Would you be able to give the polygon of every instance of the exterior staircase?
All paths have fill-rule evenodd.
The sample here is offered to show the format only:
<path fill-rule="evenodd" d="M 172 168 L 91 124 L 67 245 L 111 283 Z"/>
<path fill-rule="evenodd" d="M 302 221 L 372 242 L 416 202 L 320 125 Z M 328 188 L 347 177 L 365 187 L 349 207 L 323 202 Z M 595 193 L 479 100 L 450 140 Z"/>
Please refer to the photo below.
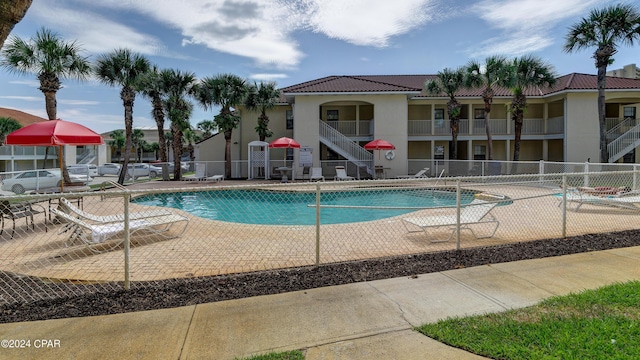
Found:
<path fill-rule="evenodd" d="M 608 162 L 611 163 L 616 161 L 640 145 L 640 124 L 636 125 L 637 121 L 636 119 L 625 119 L 625 120 L 611 129 L 606 133 L 607 143 L 607 149 L 609 156 Z"/>
<path fill-rule="evenodd" d="M 325 122 L 320 120 L 320 142 L 355 165 L 359 168 L 364 168 L 369 175 L 374 176 L 374 165 L 373 154 L 363 148 L 343 134 L 330 126 Z"/>
<path fill-rule="evenodd" d="M 77 159 L 76 164 L 91 164 L 96 158 L 96 151 L 93 149 L 85 149 L 81 154 L 77 155 Z"/>

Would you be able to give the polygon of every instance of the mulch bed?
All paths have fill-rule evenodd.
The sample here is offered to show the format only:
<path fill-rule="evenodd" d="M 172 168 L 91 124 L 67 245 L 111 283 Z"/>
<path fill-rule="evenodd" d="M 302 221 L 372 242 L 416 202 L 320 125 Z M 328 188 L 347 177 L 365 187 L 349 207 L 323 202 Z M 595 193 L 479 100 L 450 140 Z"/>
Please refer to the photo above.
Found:
<path fill-rule="evenodd" d="M 590 234 L 562 239 L 549 239 L 467 249 L 321 265 L 317 267 L 306 267 L 229 275 L 160 281 L 136 284 L 135 288 L 127 291 L 123 289 L 122 284 L 115 284 L 112 291 L 105 292 L 104 287 L 94 287 L 87 285 L 59 284 L 59 292 L 46 291 L 50 299 L 4 305 L 0 306 L 0 323 L 28 321 L 111 314 L 176 307 L 294 291 L 389 278 L 409 276 L 455 269 L 507 262 L 634 246 L 640 246 L 640 229 L 613 233 Z M 12 283 L 14 275 L 0 272 L 0 283 Z M 15 292 L 13 298 L 30 298 L 33 294 Z M 64 296 L 66 287 L 71 287 L 76 296 Z M 40 281 L 21 277 L 20 281 Z"/>

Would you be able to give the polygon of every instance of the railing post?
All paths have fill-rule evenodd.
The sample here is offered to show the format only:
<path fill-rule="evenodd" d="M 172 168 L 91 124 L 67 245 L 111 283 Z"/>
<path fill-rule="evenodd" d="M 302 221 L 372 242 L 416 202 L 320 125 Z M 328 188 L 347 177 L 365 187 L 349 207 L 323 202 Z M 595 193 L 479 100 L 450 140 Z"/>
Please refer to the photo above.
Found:
<path fill-rule="evenodd" d="M 589 161 L 585 162 L 584 173 L 585 173 L 583 181 L 583 186 L 587 187 L 588 185 L 589 187 L 589 175 L 588 177 L 589 169 Z"/>
<path fill-rule="evenodd" d="M 461 226 L 460 221 L 461 221 L 460 217 L 461 213 L 460 194 L 461 187 L 460 186 L 460 179 L 458 178 L 456 182 L 456 250 L 460 250 L 460 234 Z"/>
<path fill-rule="evenodd" d="M 124 284 L 125 290 L 130 290 L 130 231 L 129 233 L 130 227 L 129 207 L 130 199 L 130 194 L 125 193 L 124 198 L 124 258 Z"/>
<path fill-rule="evenodd" d="M 316 187 L 316 230 L 316 266 L 320 266 L 320 210 L 321 210 L 320 206 L 321 190 L 320 186 L 320 182 L 317 182 Z"/>
<path fill-rule="evenodd" d="M 567 193 L 567 176 L 563 174 L 562 179 L 562 204 L 561 208 L 562 218 L 562 238 L 566 238 L 566 215 Z"/>
<path fill-rule="evenodd" d="M 544 180 L 545 169 L 544 168 L 544 160 L 540 160 L 539 163 L 539 180 L 542 184 Z"/>

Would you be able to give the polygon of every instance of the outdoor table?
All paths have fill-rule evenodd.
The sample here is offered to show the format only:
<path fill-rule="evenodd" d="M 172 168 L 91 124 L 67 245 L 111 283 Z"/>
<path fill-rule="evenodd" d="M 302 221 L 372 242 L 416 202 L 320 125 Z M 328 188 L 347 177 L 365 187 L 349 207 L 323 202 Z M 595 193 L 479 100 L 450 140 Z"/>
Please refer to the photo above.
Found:
<path fill-rule="evenodd" d="M 279 170 L 281 174 L 281 182 L 283 183 L 287 183 L 288 181 L 288 179 L 287 172 L 292 170 L 292 168 L 286 167 L 278 167 L 277 170 Z"/>
<path fill-rule="evenodd" d="M 390 168 L 389 167 L 375 166 L 375 175 L 376 179 L 386 179 L 387 177 L 387 172 Z"/>
<path fill-rule="evenodd" d="M 65 196 L 68 200 L 72 201 L 76 201 L 78 208 L 83 209 L 83 196 L 71 195 L 72 193 L 90 191 L 90 187 L 86 186 L 68 186 L 61 192 L 59 187 L 42 189 L 36 190 L 31 193 L 36 194 L 70 194 L 69 196 Z M 59 198 L 48 198 L 49 216 L 49 220 L 51 220 L 51 208 L 56 205 L 59 205 Z"/>

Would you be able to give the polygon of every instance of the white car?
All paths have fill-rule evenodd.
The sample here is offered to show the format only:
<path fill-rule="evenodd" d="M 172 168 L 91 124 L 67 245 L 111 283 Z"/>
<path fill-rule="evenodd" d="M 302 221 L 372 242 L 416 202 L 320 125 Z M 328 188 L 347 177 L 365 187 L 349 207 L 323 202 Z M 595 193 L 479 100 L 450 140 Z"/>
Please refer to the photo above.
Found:
<path fill-rule="evenodd" d="M 140 177 L 147 177 L 154 178 L 162 175 L 162 169 L 158 167 L 144 163 L 138 163 L 134 164 L 129 164 L 127 173 L 129 177 L 136 179 Z"/>
<path fill-rule="evenodd" d="M 36 190 L 57 187 L 59 187 L 61 182 L 61 175 L 59 169 L 46 169 L 42 170 L 31 170 L 22 172 L 17 174 L 12 177 L 3 180 L 0 189 L 4 191 L 11 191 L 17 194 L 21 194 L 28 190 Z M 72 183 L 79 183 L 85 185 L 94 179 L 85 175 L 79 175 L 69 174 Z"/>
<path fill-rule="evenodd" d="M 90 164 L 77 164 L 75 165 L 68 165 L 67 168 L 69 174 L 74 174 L 87 176 L 94 177 L 98 176 L 98 168 L 96 165 Z"/>
<path fill-rule="evenodd" d="M 110 175 L 119 175 L 120 173 L 121 168 L 121 164 L 109 163 L 104 163 L 98 167 L 98 174 L 99 176 Z"/>

